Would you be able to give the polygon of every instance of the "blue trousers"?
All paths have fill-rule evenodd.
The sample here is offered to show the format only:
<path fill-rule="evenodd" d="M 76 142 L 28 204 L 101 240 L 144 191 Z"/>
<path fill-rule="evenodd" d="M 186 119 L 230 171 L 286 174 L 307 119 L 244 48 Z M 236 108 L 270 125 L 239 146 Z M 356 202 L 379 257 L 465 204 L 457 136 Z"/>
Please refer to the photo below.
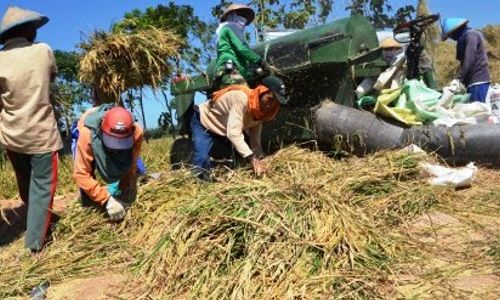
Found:
<path fill-rule="evenodd" d="M 208 174 L 211 167 L 210 157 L 210 153 L 214 142 L 215 134 L 211 133 L 201 124 L 199 111 L 195 110 L 193 116 L 191 120 L 191 127 L 193 147 L 194 152 L 192 162 L 196 175 L 201 176 Z"/>
<path fill-rule="evenodd" d="M 479 102 L 483 102 L 483 104 L 486 100 L 486 98 L 490 84 L 491 83 L 481 83 L 483 84 L 478 84 L 470 86 L 467 89 L 467 93 L 471 94 L 470 101 L 471 102 L 477 101 Z"/>

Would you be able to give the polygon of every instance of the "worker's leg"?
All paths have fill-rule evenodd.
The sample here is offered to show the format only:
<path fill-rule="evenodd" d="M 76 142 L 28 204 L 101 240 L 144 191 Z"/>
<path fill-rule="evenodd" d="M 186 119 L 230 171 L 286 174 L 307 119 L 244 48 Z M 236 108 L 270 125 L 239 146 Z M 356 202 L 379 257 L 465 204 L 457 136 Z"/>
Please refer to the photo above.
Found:
<path fill-rule="evenodd" d="M 31 166 L 32 172 L 29 193 L 30 202 L 28 207 L 27 222 L 26 247 L 33 250 L 41 250 L 46 241 L 47 235 L 51 221 L 52 213 L 52 207 L 53 199 L 57 183 L 58 159 L 58 152 L 49 152 L 51 153 L 32 155 L 31 160 Z"/>
<path fill-rule="evenodd" d="M 477 101 L 479 102 L 483 102 L 483 104 L 486 100 L 486 97 L 489 89 L 490 83 L 482 83 L 480 84 L 470 85 L 467 89 L 467 93 L 471 94 L 470 101 L 471 102 Z"/>
<path fill-rule="evenodd" d="M 210 152 L 213 145 L 213 138 L 212 134 L 207 131 L 203 126 L 200 121 L 200 116 L 199 111 L 195 110 L 191 121 L 191 125 L 193 145 L 193 149 L 194 151 L 192 163 L 194 168 L 194 171 L 197 176 L 202 176 L 206 175 L 209 171 L 211 167 L 210 158 Z"/>
<path fill-rule="evenodd" d="M 20 197 L 27 206 L 29 202 L 29 194 L 31 174 L 31 169 L 30 162 L 31 156 L 26 154 L 18 153 L 13 151 L 7 150 L 7 154 L 12 165 L 15 173 Z"/>

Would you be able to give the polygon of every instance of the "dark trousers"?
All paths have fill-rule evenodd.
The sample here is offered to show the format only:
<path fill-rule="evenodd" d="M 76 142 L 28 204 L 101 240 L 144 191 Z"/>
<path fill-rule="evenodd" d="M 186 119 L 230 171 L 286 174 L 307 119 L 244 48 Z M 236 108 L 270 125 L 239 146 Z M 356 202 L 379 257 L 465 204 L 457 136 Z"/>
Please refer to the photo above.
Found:
<path fill-rule="evenodd" d="M 470 86 L 467 89 L 467 93 L 471 94 L 470 101 L 471 102 L 477 101 L 485 103 L 486 99 L 486 95 L 487 96 L 490 85 L 490 83 L 481 83 L 483 84 L 478 84 Z"/>
<path fill-rule="evenodd" d="M 191 120 L 191 129 L 193 145 L 193 150 L 194 150 L 192 162 L 196 175 L 200 177 L 204 177 L 208 175 L 211 168 L 210 154 L 214 141 L 215 135 L 211 133 L 201 124 L 199 111 L 198 111 L 196 106 L 193 116 Z"/>
<path fill-rule="evenodd" d="M 53 199 L 57 183 L 58 157 L 58 153 L 54 152 L 33 155 L 18 153 L 13 151 L 7 150 L 8 157 L 11 162 L 15 172 L 20 196 L 22 200 L 27 206 L 27 227 L 25 244 L 27 248 L 37 251 L 42 249 L 46 241 L 50 225 L 51 224 Z"/>

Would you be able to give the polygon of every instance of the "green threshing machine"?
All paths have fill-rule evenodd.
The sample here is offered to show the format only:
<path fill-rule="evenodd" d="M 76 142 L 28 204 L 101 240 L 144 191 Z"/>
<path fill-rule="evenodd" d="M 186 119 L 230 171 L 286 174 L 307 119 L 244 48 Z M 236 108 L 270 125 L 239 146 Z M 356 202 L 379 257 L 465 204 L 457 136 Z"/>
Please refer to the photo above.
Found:
<path fill-rule="evenodd" d="M 381 53 L 375 29 L 364 16 L 354 15 L 330 23 L 299 31 L 256 45 L 253 49 L 271 65 L 278 70 L 274 75 L 280 77 L 285 84 L 289 101 L 286 106 L 282 106 L 276 119 L 266 124 L 263 131 L 262 143 L 265 148 L 269 149 L 282 144 L 304 141 L 313 139 L 311 109 L 325 99 L 330 99 L 345 106 L 354 107 L 356 98 L 354 92 L 357 84 L 366 77 L 378 76 L 387 65 L 381 58 Z M 189 123 L 194 103 L 194 93 L 199 92 L 206 93 L 212 89 L 214 62 L 208 65 L 206 73 L 176 81 L 170 89 L 175 97 L 181 133 L 189 135 Z M 181 161 L 189 151 L 190 143 L 189 139 L 183 138 L 174 142 L 172 149 L 172 162 Z M 220 151 L 220 147 L 214 146 L 214 152 Z"/>

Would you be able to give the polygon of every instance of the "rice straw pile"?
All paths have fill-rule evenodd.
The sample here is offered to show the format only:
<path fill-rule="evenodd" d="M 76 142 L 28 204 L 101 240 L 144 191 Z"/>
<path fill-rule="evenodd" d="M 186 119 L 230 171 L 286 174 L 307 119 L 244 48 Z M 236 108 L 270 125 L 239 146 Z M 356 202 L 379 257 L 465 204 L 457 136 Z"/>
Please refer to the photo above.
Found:
<path fill-rule="evenodd" d="M 159 298 L 228 299 L 267 299 L 305 297 L 313 299 L 330 295 L 362 297 L 382 297 L 377 289 L 384 277 L 379 274 L 388 272 L 387 266 L 395 252 L 395 240 L 388 236 L 388 227 L 425 210 L 448 194 L 449 190 L 430 187 L 417 177 L 418 173 L 417 162 L 423 158 L 413 154 L 388 152 L 361 159 L 356 158 L 345 162 L 334 161 L 321 154 L 292 147 L 277 153 L 271 160 L 274 176 L 263 180 L 254 179 L 251 172 L 235 172 L 215 184 L 205 186 L 180 183 L 166 185 L 159 183 L 145 191 L 135 212 L 142 216 L 132 216 L 137 222 L 134 227 L 142 227 L 132 238 L 132 244 L 144 250 L 133 269 L 136 289 L 129 291 L 136 296 Z"/>
<path fill-rule="evenodd" d="M 139 88 L 145 86 L 149 86 L 155 89 L 171 74 L 173 67 L 169 60 L 175 57 L 182 42 L 178 36 L 171 32 L 152 27 L 133 33 L 119 32 L 109 33 L 102 31 L 96 31 L 87 41 L 80 46 L 85 51 L 80 63 L 80 77 L 82 81 L 91 84 L 95 84 L 99 87 L 108 95 L 113 95 L 117 98 L 121 93 L 130 88 Z"/>
<path fill-rule="evenodd" d="M 419 176 L 418 162 L 430 157 L 403 152 L 383 152 L 363 158 L 354 158 L 343 161 L 333 160 L 320 153 L 289 146 L 268 159 L 274 173 L 270 178 L 256 179 L 249 169 L 227 172 L 212 184 L 200 184 L 185 170 L 166 173 L 161 179 L 143 186 L 125 221 L 118 225 L 111 224 L 98 212 L 75 205 L 57 226 L 53 243 L 38 259 L 21 254 L 22 245 L 19 241 L 1 251 L 0 298 L 25 294 L 35 285 L 45 280 L 55 283 L 71 278 L 112 270 L 127 271 L 130 275 L 130 282 L 119 294 L 132 298 L 252 299 L 345 297 L 350 298 L 384 298 L 383 287 L 389 285 L 391 259 L 398 254 L 399 237 L 390 233 L 393 226 L 452 196 L 454 191 L 430 186 Z"/>

